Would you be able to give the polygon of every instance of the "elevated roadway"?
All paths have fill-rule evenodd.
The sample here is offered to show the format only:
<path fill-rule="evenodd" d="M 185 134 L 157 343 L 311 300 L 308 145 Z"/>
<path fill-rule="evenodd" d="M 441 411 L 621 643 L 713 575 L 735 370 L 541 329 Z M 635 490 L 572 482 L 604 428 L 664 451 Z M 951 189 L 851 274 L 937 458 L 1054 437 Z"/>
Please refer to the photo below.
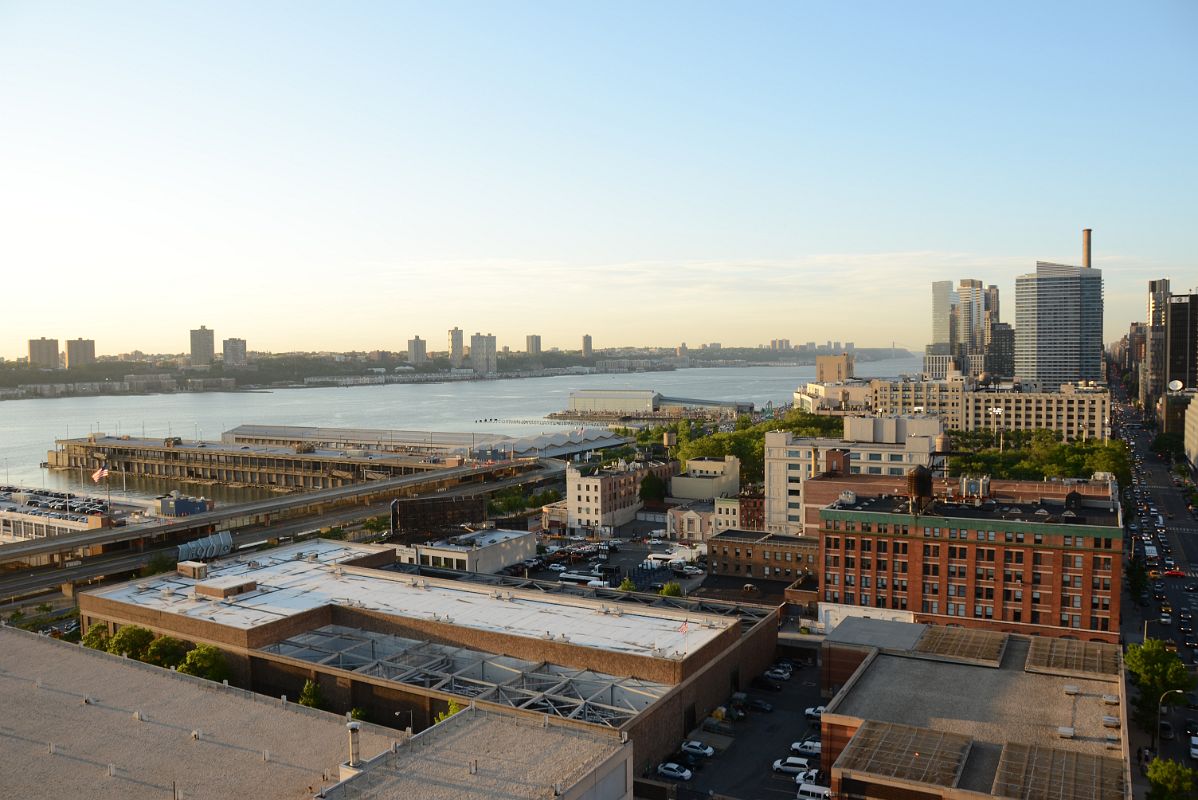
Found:
<path fill-rule="evenodd" d="M 565 462 L 549 459 L 527 459 L 477 466 L 454 467 L 431 473 L 403 476 L 347 486 L 289 495 L 230 506 L 182 518 L 82 532 L 78 534 L 0 545 L 0 568 L 20 569 L 33 562 L 44 562 L 48 558 L 52 564 L 99 555 L 107 547 L 124 542 L 138 551 L 157 544 L 176 545 L 194 537 L 224 530 L 232 531 L 252 526 L 268 526 L 281 521 L 304 517 L 320 517 L 338 508 L 350 505 L 365 506 L 392 499 L 452 493 L 462 487 L 486 485 L 485 492 L 500 488 L 504 485 L 552 480 L 564 474 Z"/>

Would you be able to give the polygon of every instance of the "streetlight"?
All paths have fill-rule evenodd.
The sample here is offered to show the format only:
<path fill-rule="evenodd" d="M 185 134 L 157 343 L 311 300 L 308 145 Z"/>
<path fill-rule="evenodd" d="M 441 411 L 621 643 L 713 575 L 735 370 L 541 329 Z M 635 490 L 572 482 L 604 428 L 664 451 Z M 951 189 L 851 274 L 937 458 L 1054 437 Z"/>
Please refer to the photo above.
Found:
<path fill-rule="evenodd" d="M 1159 731 L 1161 712 L 1161 708 L 1164 698 L 1170 694 L 1184 694 L 1184 691 L 1180 689 L 1172 689 L 1163 693 L 1158 701 L 1156 726 L 1154 728 L 1152 738 L 1152 750 L 1156 751 L 1156 741 Z"/>

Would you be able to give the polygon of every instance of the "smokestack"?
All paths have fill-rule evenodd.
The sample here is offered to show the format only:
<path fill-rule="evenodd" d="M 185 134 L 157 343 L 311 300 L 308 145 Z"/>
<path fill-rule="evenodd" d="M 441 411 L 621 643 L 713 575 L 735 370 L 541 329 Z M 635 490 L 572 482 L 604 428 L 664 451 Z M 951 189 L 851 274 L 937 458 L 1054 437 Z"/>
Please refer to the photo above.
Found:
<path fill-rule="evenodd" d="M 1087 228 L 1083 230 L 1083 262 L 1082 266 L 1085 268 L 1091 268 L 1091 237 L 1092 229 Z"/>

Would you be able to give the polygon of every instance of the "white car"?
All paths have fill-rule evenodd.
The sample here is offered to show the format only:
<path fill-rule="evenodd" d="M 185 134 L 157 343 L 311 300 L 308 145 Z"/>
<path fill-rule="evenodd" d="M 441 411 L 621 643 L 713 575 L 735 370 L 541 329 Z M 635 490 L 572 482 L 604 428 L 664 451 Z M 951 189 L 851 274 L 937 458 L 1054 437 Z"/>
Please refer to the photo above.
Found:
<path fill-rule="evenodd" d="M 810 769 L 810 765 L 807 759 L 802 757 L 790 756 L 790 757 L 775 760 L 772 767 L 774 772 L 797 775 Z"/>
<path fill-rule="evenodd" d="M 714 748 L 703 743 L 697 740 L 689 740 L 682 743 L 680 750 L 684 753 L 692 755 L 710 757 L 714 755 Z"/>
<path fill-rule="evenodd" d="M 819 721 L 822 717 L 826 707 L 822 705 L 820 706 L 805 708 L 804 715 L 809 721 Z"/>
<path fill-rule="evenodd" d="M 791 673 L 787 671 L 775 668 L 766 671 L 764 674 L 767 679 L 778 681 L 788 681 L 791 677 Z"/>
<path fill-rule="evenodd" d="M 797 785 L 818 783 L 820 778 L 820 769 L 810 769 L 796 774 L 795 779 L 796 786 Z"/>
<path fill-rule="evenodd" d="M 567 566 L 560 564 L 552 564 L 548 566 L 549 570 L 557 572 L 563 572 L 567 571 Z"/>
<path fill-rule="evenodd" d="M 657 775 L 664 777 L 679 780 L 686 781 L 690 780 L 692 776 L 691 770 L 687 769 L 676 763 L 668 762 L 659 765 L 657 769 Z"/>
<path fill-rule="evenodd" d="M 792 743 L 791 748 L 791 752 L 804 756 L 817 756 L 821 755 L 822 746 L 820 741 L 812 740 L 805 740 Z"/>

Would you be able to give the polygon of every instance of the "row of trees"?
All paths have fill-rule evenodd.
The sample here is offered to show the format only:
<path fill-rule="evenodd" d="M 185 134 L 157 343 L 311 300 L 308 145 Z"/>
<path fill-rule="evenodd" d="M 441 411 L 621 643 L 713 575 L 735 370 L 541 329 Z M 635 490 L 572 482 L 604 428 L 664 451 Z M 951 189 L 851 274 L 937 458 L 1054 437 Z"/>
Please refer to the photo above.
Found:
<path fill-rule="evenodd" d="M 175 668 L 179 672 L 216 681 L 223 681 L 230 676 L 227 660 L 223 652 L 214 646 L 206 644 L 193 645 L 189 642 L 165 635 L 155 637 L 152 631 L 143 627 L 132 625 L 122 627 L 111 636 L 105 623 L 94 623 L 82 637 L 82 645 L 165 668 Z"/>
<path fill-rule="evenodd" d="M 954 452 L 961 453 L 950 458 L 950 474 L 986 474 L 996 478 L 1035 480 L 1047 478 L 1088 477 L 1097 471 L 1113 473 L 1122 486 L 1131 486 L 1131 469 L 1126 446 L 1119 440 L 1093 440 L 1062 442 L 1058 432 L 1046 430 L 1008 432 L 1002 450 L 993 446 L 990 431 L 950 431 Z"/>
<path fill-rule="evenodd" d="M 488 510 L 492 515 L 517 514 L 529 508 L 537 508 L 550 503 L 556 502 L 562 498 L 561 493 L 553 489 L 549 489 L 529 494 L 523 486 L 513 486 L 497 492 L 488 504 Z"/>
<path fill-rule="evenodd" d="M 1143 643 L 1129 645 L 1125 656 L 1124 663 L 1138 691 L 1133 710 L 1134 721 L 1144 730 L 1154 731 L 1159 717 L 1158 703 L 1173 705 L 1183 702 L 1185 692 L 1192 690 L 1198 682 L 1188 671 L 1180 658 L 1166 650 L 1164 640 L 1146 639 Z M 1148 765 L 1147 774 L 1151 787 L 1148 796 L 1149 800 L 1180 800 L 1193 797 L 1198 784 L 1198 772 L 1178 762 L 1157 757 Z"/>

